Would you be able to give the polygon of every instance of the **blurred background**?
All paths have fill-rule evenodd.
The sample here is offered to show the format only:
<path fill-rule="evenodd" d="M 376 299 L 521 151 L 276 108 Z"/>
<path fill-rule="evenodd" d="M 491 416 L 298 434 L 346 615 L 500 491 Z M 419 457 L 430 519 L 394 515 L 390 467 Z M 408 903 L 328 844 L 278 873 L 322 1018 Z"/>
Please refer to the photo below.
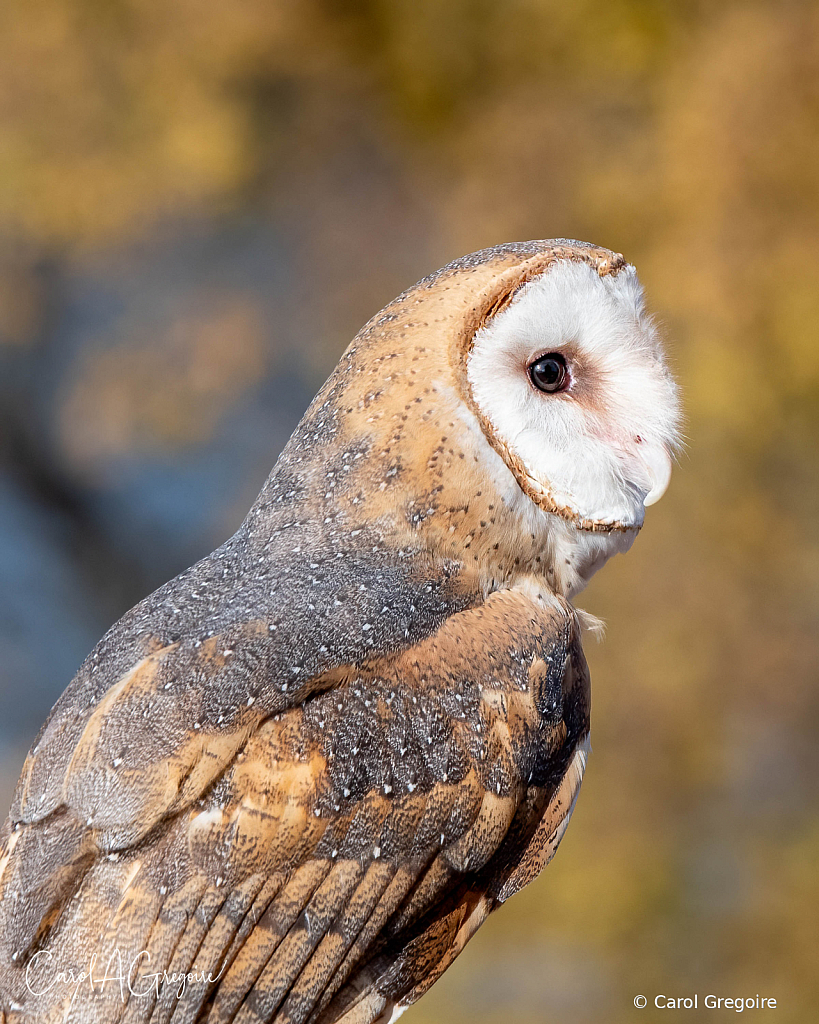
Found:
<path fill-rule="evenodd" d="M 594 683 L 594 751 L 573 823 L 549 871 L 487 923 L 455 966 L 406 1019 L 411 1022 L 620 1024 L 659 1016 L 633 1007 L 635 994 L 774 996 L 780 1023 L 815 1020 L 819 1001 L 819 270 L 819 10 L 812 0 L 717 3 L 700 0 L 367 0 L 45 0 L 0 6 L 0 782 L 5 808 L 26 750 L 49 708 L 104 629 L 139 598 L 213 548 L 238 526 L 298 418 L 358 327 L 401 289 L 460 254 L 507 240 L 569 235 L 623 251 L 636 264 L 666 335 L 684 393 L 689 449 L 633 551 L 597 577 L 579 603 L 608 621 L 608 637 L 588 651 Z"/>

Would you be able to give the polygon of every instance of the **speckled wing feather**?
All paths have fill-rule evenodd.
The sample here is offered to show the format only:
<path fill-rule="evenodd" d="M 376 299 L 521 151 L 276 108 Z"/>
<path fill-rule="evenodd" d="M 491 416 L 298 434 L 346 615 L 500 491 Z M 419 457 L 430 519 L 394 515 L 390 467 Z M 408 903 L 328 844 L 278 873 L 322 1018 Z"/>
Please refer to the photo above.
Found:
<path fill-rule="evenodd" d="M 508 591 L 454 615 L 424 638 L 391 654 L 373 655 L 300 683 L 297 702 L 250 718 L 255 702 L 231 729 L 203 708 L 197 728 L 151 718 L 167 742 L 165 757 L 116 776 L 116 795 L 89 807 L 87 794 L 113 773 L 112 722 L 153 714 L 177 646 L 168 645 L 143 659 L 109 690 L 87 722 L 68 762 L 58 806 L 44 816 L 18 821 L 6 839 L 7 861 L 2 881 L 4 914 L 21 919 L 9 932 L 30 942 L 3 980 L 12 1022 L 71 1020 L 88 1024 L 119 1021 L 371 1021 L 393 1006 L 412 1002 L 437 978 L 492 908 L 535 875 L 557 844 L 578 784 L 588 723 L 588 682 L 571 609 Z M 214 674 L 233 658 L 247 661 L 259 627 L 248 627 L 227 655 L 221 643 L 198 647 Z M 86 968 L 96 953 L 96 985 L 56 986 L 40 995 L 58 968 Z"/>

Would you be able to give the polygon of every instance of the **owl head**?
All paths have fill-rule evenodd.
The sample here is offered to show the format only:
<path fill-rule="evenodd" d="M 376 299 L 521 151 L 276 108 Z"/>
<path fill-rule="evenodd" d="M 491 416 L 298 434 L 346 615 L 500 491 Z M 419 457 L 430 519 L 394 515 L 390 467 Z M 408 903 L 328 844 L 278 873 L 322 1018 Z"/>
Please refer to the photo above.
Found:
<path fill-rule="evenodd" d="M 382 544 L 449 557 L 477 573 L 480 585 L 488 589 L 529 576 L 571 596 L 609 556 L 630 546 L 643 521 L 645 506 L 658 499 L 668 483 L 680 417 L 677 392 L 633 267 L 619 255 L 581 242 L 554 240 L 502 245 L 455 261 L 399 296 L 361 329 L 289 443 L 271 480 L 279 492 L 312 494 L 317 543 L 343 544 L 349 536 L 375 550 Z M 272 490 L 259 499 L 270 508 Z"/>

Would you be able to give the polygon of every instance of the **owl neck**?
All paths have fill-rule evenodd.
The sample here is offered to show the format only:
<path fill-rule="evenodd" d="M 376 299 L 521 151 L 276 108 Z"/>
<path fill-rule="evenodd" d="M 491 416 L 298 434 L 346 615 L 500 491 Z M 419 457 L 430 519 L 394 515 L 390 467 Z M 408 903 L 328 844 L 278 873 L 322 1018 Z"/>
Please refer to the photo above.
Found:
<path fill-rule="evenodd" d="M 633 533 L 590 533 L 537 506 L 523 491 L 500 455 L 490 446 L 477 421 L 447 386 L 428 386 L 435 399 L 435 416 L 424 413 L 422 404 L 403 405 L 399 415 L 379 416 L 371 405 L 365 418 L 358 407 L 346 404 L 343 391 L 321 394 L 288 444 L 248 519 L 257 522 L 260 536 L 281 535 L 293 550 L 332 550 L 333 557 L 396 553 L 404 560 L 411 552 L 461 565 L 464 583 L 487 594 L 500 589 L 535 586 L 571 600 L 610 556 L 631 546 Z"/>
<path fill-rule="evenodd" d="M 485 472 L 467 501 L 449 500 L 446 486 L 436 495 L 437 501 L 426 504 L 426 497 L 411 499 L 407 507 L 420 517 L 413 532 L 414 540 L 437 555 L 462 561 L 466 572 L 475 574 L 478 586 L 486 593 L 511 588 L 547 590 L 570 601 L 583 590 L 593 575 L 614 555 L 629 549 L 639 531 L 593 532 L 581 530 L 559 516 L 541 510 L 521 491 L 512 475 L 504 468 L 496 474 Z"/>

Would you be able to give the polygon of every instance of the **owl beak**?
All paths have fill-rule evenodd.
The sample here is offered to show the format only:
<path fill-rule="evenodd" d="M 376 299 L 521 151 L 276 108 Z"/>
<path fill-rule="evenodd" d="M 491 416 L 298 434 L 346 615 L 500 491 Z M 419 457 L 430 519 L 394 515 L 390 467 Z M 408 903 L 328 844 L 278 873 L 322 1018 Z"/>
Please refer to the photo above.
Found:
<path fill-rule="evenodd" d="M 664 446 L 659 445 L 655 446 L 645 446 L 640 452 L 640 458 L 646 471 L 650 487 L 644 499 L 644 506 L 649 506 L 657 502 L 664 494 L 668 486 L 672 470 L 672 462 L 669 454 Z"/>

